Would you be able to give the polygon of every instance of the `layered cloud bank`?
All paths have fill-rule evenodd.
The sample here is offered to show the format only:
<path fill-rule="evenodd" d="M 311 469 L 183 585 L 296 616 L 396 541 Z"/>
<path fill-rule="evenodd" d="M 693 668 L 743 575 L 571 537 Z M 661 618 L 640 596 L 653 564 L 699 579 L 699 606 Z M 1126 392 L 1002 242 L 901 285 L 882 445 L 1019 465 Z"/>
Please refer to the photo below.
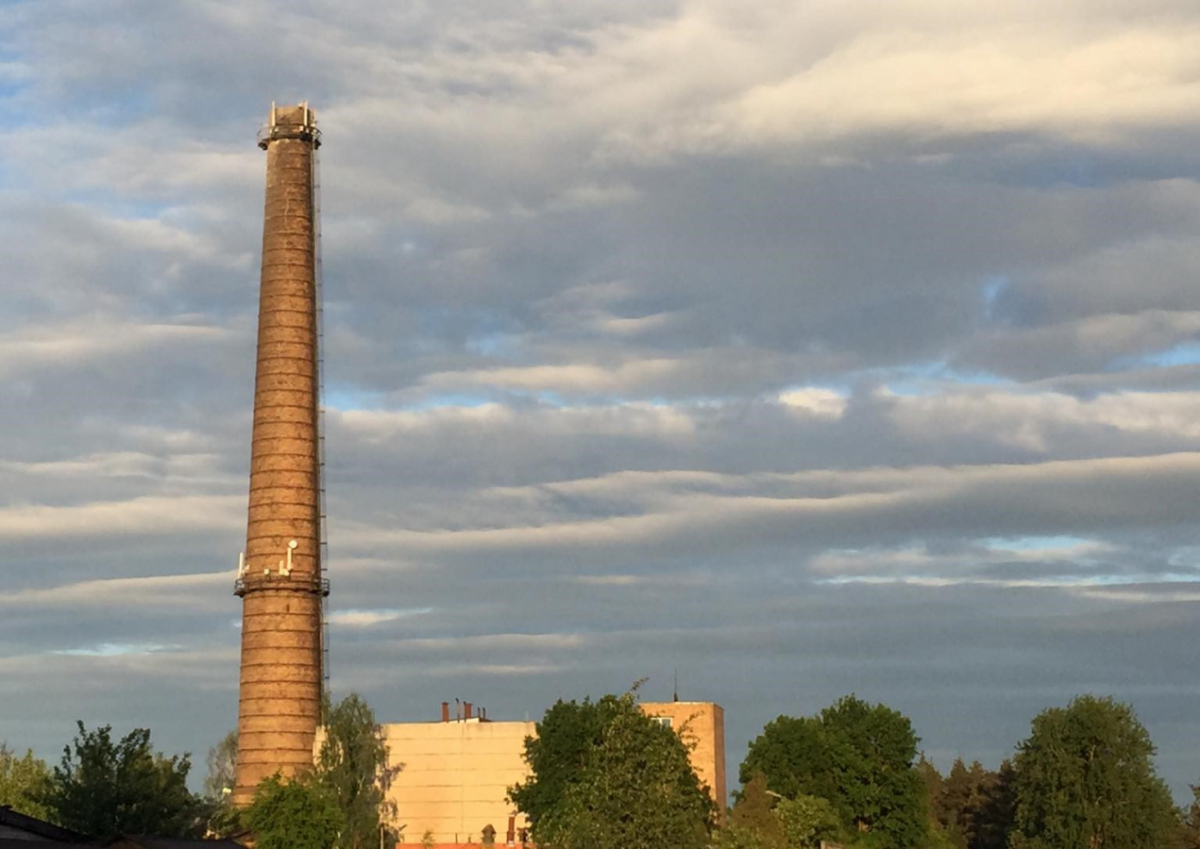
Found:
<path fill-rule="evenodd" d="M 909 3 L 496 2 L 432 6 L 364 1 L 334 14 L 320 3 L 206 2 L 174 6 L 134 0 L 112 4 L 15 2 L 0 8 L 0 97 L 9 125 L 0 182 L 6 308 L 0 312 L 0 540 L 7 554 L 0 598 L 0 738 L 52 758 L 77 719 L 152 727 L 160 746 L 203 752 L 235 721 L 238 606 L 230 588 L 243 534 L 263 169 L 253 134 L 271 101 L 312 100 L 323 122 L 322 193 L 334 689 L 358 688 L 386 719 L 434 718 L 438 701 L 461 695 L 504 717 L 536 716 L 554 699 L 618 690 L 648 674 L 650 696 L 664 696 L 676 668 L 684 695 L 725 704 L 732 757 L 776 713 L 809 713 L 851 690 L 911 714 L 933 759 L 1005 757 L 1039 709 L 1090 690 L 1132 701 L 1162 749 L 1158 764 L 1180 797 L 1194 781 L 1200 585 L 1200 321 L 1196 50 L 1200 13 L 1189 2 Z"/>

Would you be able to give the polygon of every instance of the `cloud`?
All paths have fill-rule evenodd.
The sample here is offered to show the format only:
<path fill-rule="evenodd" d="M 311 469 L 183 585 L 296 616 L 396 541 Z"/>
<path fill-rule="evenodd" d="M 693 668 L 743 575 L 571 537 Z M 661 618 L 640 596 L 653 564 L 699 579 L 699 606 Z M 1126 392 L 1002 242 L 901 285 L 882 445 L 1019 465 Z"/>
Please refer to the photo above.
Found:
<path fill-rule="evenodd" d="M 180 324 L 176 325 L 138 324 L 101 321 L 69 326 L 43 326 L 30 331 L 0 335 L 0 374 L 11 377 L 33 369 L 76 367 L 85 364 L 94 365 L 100 360 L 145 353 L 149 351 L 179 351 L 182 347 L 195 349 L 221 343 L 228 332 L 220 328 Z"/>
<path fill-rule="evenodd" d="M 359 628 L 368 628 L 378 625 L 397 621 L 408 617 L 428 614 L 432 612 L 431 607 L 407 610 L 339 610 L 329 614 L 327 618 L 329 623 L 340 627 Z"/>
<path fill-rule="evenodd" d="M 649 694 L 666 698 L 677 667 L 684 694 L 725 704 L 731 769 L 767 719 L 813 712 L 851 691 L 909 713 L 930 752 L 999 762 L 1042 708 L 1090 690 L 1133 700 L 1159 746 L 1161 771 L 1186 799 L 1196 735 L 1190 647 L 1195 645 L 1198 297 L 1194 232 L 1200 222 L 1193 48 L 1200 16 L 1186 0 L 847 3 L 589 0 L 560 5 L 511 0 L 432 5 L 365 0 L 332 14 L 316 2 L 65 3 L 0 8 L 0 95 L 8 122 L 0 191 L 5 308 L 0 316 L 0 535 L 6 550 L 0 599 L 0 737 L 53 758 L 76 720 L 153 728 L 157 746 L 200 753 L 234 724 L 239 606 L 229 584 L 244 535 L 264 158 L 254 139 L 271 101 L 311 100 L 320 115 L 326 478 L 332 686 L 361 691 L 385 720 L 433 717 L 441 699 L 485 695 L 491 716 L 535 718 L 556 699 L 619 691 L 650 674 Z"/>
<path fill-rule="evenodd" d="M 778 395 L 778 400 L 788 408 L 800 414 L 826 418 L 840 418 L 845 411 L 847 404 L 847 398 L 836 391 L 822 388 L 805 388 L 785 391 Z"/>
<path fill-rule="evenodd" d="M 46 540 L 124 535 L 161 535 L 236 527 L 243 519 L 244 499 L 225 496 L 181 496 L 175 498 L 145 497 L 123 502 L 60 506 L 36 505 L 12 506 L 0 509 L 0 537 L 9 541 L 37 539 Z"/>
<path fill-rule="evenodd" d="M 129 578 L 108 578 L 81 582 L 43 589 L 23 589 L 0 594 L 0 607 L 13 608 L 65 609 L 98 608 L 109 610 L 120 608 L 141 608 L 146 606 L 183 608 L 194 611 L 200 608 L 214 611 L 226 606 L 212 591 L 218 587 L 231 586 L 235 575 L 232 569 L 227 572 L 181 575 L 163 575 Z"/>

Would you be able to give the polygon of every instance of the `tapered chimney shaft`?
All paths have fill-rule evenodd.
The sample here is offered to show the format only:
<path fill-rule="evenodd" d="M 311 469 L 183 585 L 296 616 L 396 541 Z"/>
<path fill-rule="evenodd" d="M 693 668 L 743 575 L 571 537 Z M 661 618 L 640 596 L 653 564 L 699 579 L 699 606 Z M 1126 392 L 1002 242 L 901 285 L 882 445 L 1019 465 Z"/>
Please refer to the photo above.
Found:
<path fill-rule="evenodd" d="M 322 685 L 322 599 L 324 595 L 321 564 L 319 404 L 314 156 L 319 140 L 315 117 L 306 104 L 293 107 L 272 108 L 270 121 L 259 136 L 267 158 L 256 377 L 246 551 L 236 590 L 243 600 L 237 772 L 233 800 L 236 805 L 248 805 L 259 782 L 279 772 L 286 778 L 312 768 L 314 736 L 319 720 Z"/>

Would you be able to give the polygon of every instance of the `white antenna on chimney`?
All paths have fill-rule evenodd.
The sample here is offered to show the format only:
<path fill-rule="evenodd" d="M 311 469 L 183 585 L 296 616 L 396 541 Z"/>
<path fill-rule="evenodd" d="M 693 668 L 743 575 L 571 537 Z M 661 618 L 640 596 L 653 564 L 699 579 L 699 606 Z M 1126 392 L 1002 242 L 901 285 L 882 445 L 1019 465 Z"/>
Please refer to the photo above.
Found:
<path fill-rule="evenodd" d="M 293 552 L 298 546 L 298 541 L 294 539 L 288 542 L 286 553 L 286 566 L 284 561 L 280 560 L 280 572 L 284 577 L 289 576 L 293 566 L 292 556 Z"/>

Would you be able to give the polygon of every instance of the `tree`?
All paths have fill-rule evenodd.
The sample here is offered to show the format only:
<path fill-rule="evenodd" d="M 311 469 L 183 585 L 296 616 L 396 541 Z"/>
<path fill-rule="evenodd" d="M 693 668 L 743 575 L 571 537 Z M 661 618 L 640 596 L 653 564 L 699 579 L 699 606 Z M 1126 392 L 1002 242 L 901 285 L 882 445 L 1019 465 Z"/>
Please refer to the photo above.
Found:
<path fill-rule="evenodd" d="M 946 783 L 935 765 L 926 758 L 922 751 L 914 768 L 920 778 L 924 789 L 926 816 L 931 828 L 941 827 L 941 803 Z"/>
<path fill-rule="evenodd" d="M 337 846 L 341 849 L 363 849 L 380 845 L 381 830 L 392 825 L 396 814 L 395 805 L 388 798 L 387 792 L 394 777 L 402 767 L 391 765 L 382 729 L 368 704 L 353 692 L 334 707 L 328 709 L 323 739 L 317 759 L 315 780 L 341 812 L 342 824 Z"/>
<path fill-rule="evenodd" d="M 235 785 L 238 744 L 238 733 L 236 729 L 230 731 L 214 746 L 209 750 L 206 761 L 208 773 L 204 781 L 203 790 L 205 795 L 211 798 L 220 799 L 227 797 Z"/>
<path fill-rule="evenodd" d="M 688 750 L 678 735 L 641 711 L 633 694 L 602 699 L 604 721 L 598 741 L 585 746 L 582 752 L 569 744 L 560 748 L 569 761 L 557 764 L 547 756 L 559 747 L 535 747 L 530 780 L 510 791 L 510 797 L 532 797 L 544 803 L 534 827 L 534 841 L 560 849 L 580 849 L 607 845 L 635 849 L 658 849 L 666 845 L 682 849 L 704 849 L 708 844 L 714 805 L 689 763 Z M 563 789 L 560 797 L 552 802 L 539 784 L 543 777 L 540 769 Z M 586 739 L 587 725 L 570 722 L 570 740 Z M 565 718 L 572 711 L 559 712 Z"/>
<path fill-rule="evenodd" d="M 985 786 L 991 774 L 977 760 L 968 768 L 960 757 L 953 764 L 949 774 L 942 782 L 939 793 L 931 801 L 931 808 L 938 826 L 946 835 L 950 844 L 957 849 L 977 849 L 978 814 L 985 801 Z"/>
<path fill-rule="evenodd" d="M 778 844 L 767 844 L 759 832 L 731 823 L 729 823 L 714 832 L 712 846 L 716 849 L 772 849 Z"/>
<path fill-rule="evenodd" d="M 819 849 L 824 841 L 837 842 L 841 834 L 841 825 L 837 813 L 827 799 L 807 795 L 800 795 L 792 799 L 784 799 L 779 801 L 775 808 L 775 812 L 783 825 L 786 846 L 790 849 Z"/>
<path fill-rule="evenodd" d="M 759 769 L 766 775 L 769 788 L 789 799 L 805 794 L 829 800 L 846 830 L 862 834 L 862 843 L 901 849 L 917 848 L 929 830 L 924 811 L 922 779 L 913 766 L 918 740 L 907 717 L 883 705 L 871 705 L 852 695 L 843 698 L 813 718 L 780 717 L 767 725 L 750 747 L 740 772 L 743 784 Z"/>
<path fill-rule="evenodd" d="M 209 750 L 206 761 L 208 773 L 203 783 L 206 830 L 213 835 L 226 837 L 244 831 L 240 809 L 232 804 L 231 793 L 235 783 L 238 740 L 237 730 L 232 730 L 218 743 Z"/>
<path fill-rule="evenodd" d="M 45 762 L 33 756 L 32 750 L 27 750 L 23 757 L 19 757 L 4 743 L 0 743 L 0 806 L 6 806 L 20 813 L 41 819 L 50 819 L 54 814 L 43 801 L 49 788 L 51 773 Z"/>
<path fill-rule="evenodd" d="M 1012 849 L 1056 849 L 1067 846 L 1088 849 L 1151 849 L 1165 846 L 1175 822 L 1175 811 L 1166 785 L 1155 775 L 1151 760 L 1155 750 L 1148 734 L 1128 705 L 1088 695 L 1076 698 L 1065 708 L 1046 709 L 1033 720 L 1031 736 L 1019 746 L 1016 761 L 1016 827 L 1011 837 Z"/>
<path fill-rule="evenodd" d="M 807 717 L 799 718 L 782 715 L 766 725 L 761 735 L 751 743 L 746 757 L 739 770 L 739 779 L 745 787 L 759 771 L 766 776 L 769 788 L 789 799 L 805 793 L 826 797 L 825 793 L 834 790 L 823 779 L 832 768 L 823 737 L 820 719 Z"/>
<path fill-rule="evenodd" d="M 66 828 L 101 839 L 109 839 L 122 834 L 133 834 L 172 837 L 197 836 L 202 829 L 200 801 L 188 790 L 186 782 L 190 766 L 189 755 L 166 757 L 151 750 L 149 729 L 135 729 L 118 742 L 113 742 L 110 725 L 89 732 L 82 722 L 77 722 L 78 734 L 64 752 L 60 765 L 55 767 L 45 799 L 57 822 Z"/>
<path fill-rule="evenodd" d="M 526 737 L 524 758 L 531 771 L 531 778 L 509 789 L 509 799 L 527 815 L 534 830 L 543 816 L 556 809 L 569 787 L 581 781 L 589 755 L 603 743 L 605 728 L 621 709 L 618 697 L 607 695 L 594 704 L 588 697 L 581 702 L 558 700 L 536 725 L 536 736 Z"/>
<path fill-rule="evenodd" d="M 1193 800 L 1190 806 L 1180 811 L 1180 818 L 1173 837 L 1172 849 L 1200 849 L 1200 786 L 1192 785 Z"/>
<path fill-rule="evenodd" d="M 263 781 L 258 787 L 251 803 L 244 813 L 246 824 L 254 834 L 256 849 L 333 849 L 343 822 L 335 800 L 314 782 L 296 781 L 286 782 L 277 775 Z"/>
<path fill-rule="evenodd" d="M 768 792 L 766 777 L 760 772 L 756 772 L 743 789 L 730 813 L 728 827 L 736 831 L 746 831 L 763 849 L 785 849 L 788 845 L 783 822 L 773 809 L 775 800 Z"/>
<path fill-rule="evenodd" d="M 987 773 L 982 788 L 982 798 L 979 806 L 974 813 L 975 837 L 971 849 L 1006 849 L 1009 845 L 1009 836 L 1014 826 L 1016 803 L 1015 788 L 1016 772 L 1011 762 L 1005 759 L 998 771 Z"/>

